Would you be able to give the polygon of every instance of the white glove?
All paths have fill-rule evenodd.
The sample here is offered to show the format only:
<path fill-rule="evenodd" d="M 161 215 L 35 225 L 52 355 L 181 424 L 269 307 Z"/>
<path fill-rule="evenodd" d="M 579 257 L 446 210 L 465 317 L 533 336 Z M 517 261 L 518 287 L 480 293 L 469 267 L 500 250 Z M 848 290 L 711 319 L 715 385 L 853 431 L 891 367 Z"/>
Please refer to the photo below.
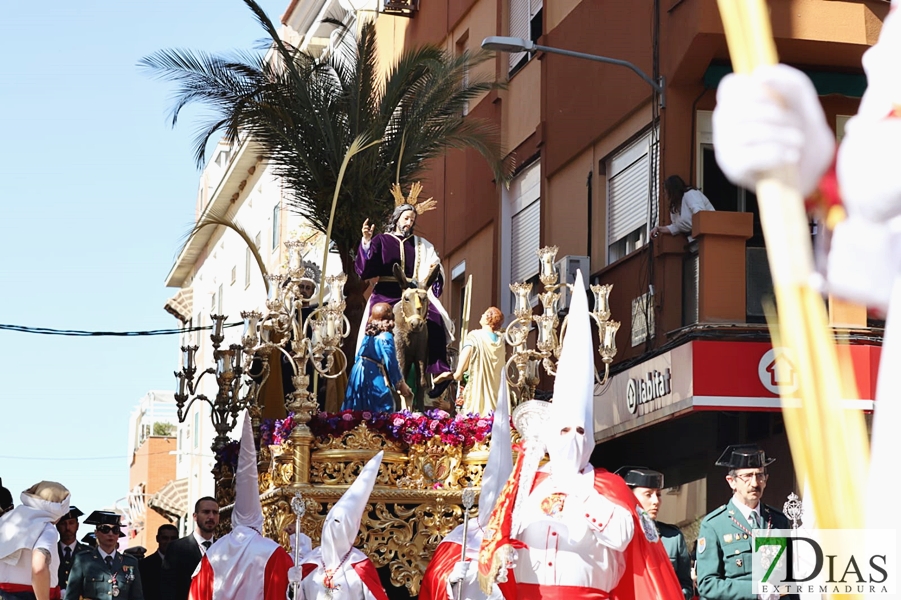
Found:
<path fill-rule="evenodd" d="M 794 68 L 779 64 L 759 68 L 749 75 L 730 74 L 719 83 L 717 94 L 717 105 L 713 114 L 713 140 L 717 162 L 724 173 L 733 183 L 753 190 L 758 182 L 769 170 L 794 164 L 798 168 L 801 193 L 806 196 L 813 192 L 833 160 L 835 147 L 834 135 L 828 125 L 814 86 L 806 75 Z"/>
<path fill-rule="evenodd" d="M 473 583 L 477 575 L 478 569 L 473 567 L 470 572 L 470 566 L 473 561 L 461 561 L 456 563 L 447 578 L 446 588 L 449 599 L 456 599 L 456 586 L 462 585 L 465 586 L 469 583 Z M 461 598 L 466 595 L 461 594 Z"/>
<path fill-rule="evenodd" d="M 302 580 L 302 571 L 300 566 L 294 566 L 288 569 L 288 579 L 289 583 L 300 583 Z"/>
<path fill-rule="evenodd" d="M 779 600 L 780 596 L 780 594 L 776 593 L 768 593 L 764 594 L 758 594 L 758 596 L 759 600 Z"/>
<path fill-rule="evenodd" d="M 881 223 L 901 214 L 901 172 L 898 167 L 901 160 L 901 118 L 873 119 L 857 116 L 846 123 L 846 133 L 839 150 L 837 161 L 837 173 L 844 204 L 850 216 L 858 216 L 873 222 Z"/>
<path fill-rule="evenodd" d="M 852 216 L 837 225 L 833 232 L 827 264 L 827 276 L 830 293 L 852 302 L 887 311 L 894 281 L 898 273 L 901 255 L 901 218 L 897 218 L 889 223 L 874 223 L 861 218 Z"/>

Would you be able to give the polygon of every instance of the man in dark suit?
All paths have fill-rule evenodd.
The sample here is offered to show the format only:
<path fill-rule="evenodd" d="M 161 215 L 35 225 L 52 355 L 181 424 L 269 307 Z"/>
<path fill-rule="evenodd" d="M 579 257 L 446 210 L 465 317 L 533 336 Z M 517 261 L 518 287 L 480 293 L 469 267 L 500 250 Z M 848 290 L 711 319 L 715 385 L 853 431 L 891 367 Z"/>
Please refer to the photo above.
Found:
<path fill-rule="evenodd" d="M 156 537 L 158 547 L 157 551 L 142 559 L 139 564 L 145 600 L 164 600 L 160 588 L 161 569 L 163 560 L 171 543 L 178 539 L 178 530 L 173 524 L 165 524 L 159 527 Z"/>
<path fill-rule="evenodd" d="M 168 547 L 162 562 L 160 582 L 160 592 L 165 600 L 187 600 L 193 573 L 206 551 L 214 540 L 214 532 L 219 523 L 219 506 L 213 497 L 202 497 L 195 503 L 194 512 L 195 529 L 192 533 L 171 543 Z"/>
<path fill-rule="evenodd" d="M 60 590 L 66 590 L 68 578 L 76 554 L 92 550 L 89 545 L 78 542 L 76 537 L 79 526 L 78 518 L 84 514 L 76 506 L 70 506 L 70 511 L 56 523 L 56 528 L 59 534 L 58 549 L 60 561 L 58 572 L 58 579 Z"/>

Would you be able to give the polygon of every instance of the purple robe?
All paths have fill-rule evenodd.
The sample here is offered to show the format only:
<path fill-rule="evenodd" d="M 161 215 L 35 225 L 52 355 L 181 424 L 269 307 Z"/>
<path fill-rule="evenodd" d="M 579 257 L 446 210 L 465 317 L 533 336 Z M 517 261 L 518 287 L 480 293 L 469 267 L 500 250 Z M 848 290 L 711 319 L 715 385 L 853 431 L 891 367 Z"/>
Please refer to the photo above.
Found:
<path fill-rule="evenodd" d="M 400 284 L 394 280 L 393 267 L 401 262 L 401 239 L 393 234 L 379 234 L 372 237 L 368 252 L 363 250 L 362 244 L 358 245 L 355 261 L 355 270 L 362 279 L 385 278 L 391 281 L 378 281 L 369 299 L 369 306 L 379 302 L 386 302 L 393 307 L 401 298 Z M 429 355 L 427 372 L 436 375 L 450 370 L 447 361 L 445 328 L 440 314 L 435 306 L 430 304 L 428 308 L 427 318 Z M 408 279 L 413 279 L 416 258 L 415 239 L 412 235 L 403 240 L 404 260 L 404 271 Z M 443 289 L 443 277 L 439 274 L 431 290 L 436 297 L 440 297 Z"/>

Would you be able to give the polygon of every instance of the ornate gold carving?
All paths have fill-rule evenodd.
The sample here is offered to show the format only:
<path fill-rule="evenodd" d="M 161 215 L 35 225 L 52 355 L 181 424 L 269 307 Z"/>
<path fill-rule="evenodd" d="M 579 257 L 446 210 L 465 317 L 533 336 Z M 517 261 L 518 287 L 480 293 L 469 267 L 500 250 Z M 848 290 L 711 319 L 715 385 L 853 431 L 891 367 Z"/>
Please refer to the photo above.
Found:
<path fill-rule="evenodd" d="M 315 440 L 315 449 L 319 451 L 336 450 L 361 450 L 372 451 L 373 455 L 380 450 L 385 450 L 387 454 L 391 452 L 405 454 L 404 448 L 400 443 L 386 439 L 383 435 L 372 431 L 365 423 L 361 423 L 356 427 L 340 436 L 330 438 L 325 441 Z"/>
<path fill-rule="evenodd" d="M 460 447 L 444 445 L 438 438 L 407 448 L 361 424 L 341 436 L 322 441 L 312 439 L 308 432 L 290 436 L 281 447 L 270 447 L 270 469 L 260 477 L 264 517 L 264 534 L 288 549 L 289 539 L 284 529 L 296 519 L 289 504 L 296 491 L 300 491 L 307 506 L 301 524 L 302 532 L 312 538 L 314 548 L 320 544 L 322 523 L 328 511 L 356 478 L 364 464 L 381 449 L 385 454 L 355 545 L 366 553 L 377 567 L 387 567 L 392 585 L 406 587 L 412 597 L 418 594 L 423 574 L 435 549 L 445 535 L 462 522 L 461 495 L 466 486 L 480 487 L 489 447 L 485 442 L 464 452 Z M 217 473 L 217 496 L 224 500 L 220 506 L 231 503 L 234 497 L 232 487 L 233 474 L 227 467 Z M 223 531 L 227 531 L 231 508 L 225 507 L 222 513 Z M 220 492 L 219 477 L 225 485 Z"/>

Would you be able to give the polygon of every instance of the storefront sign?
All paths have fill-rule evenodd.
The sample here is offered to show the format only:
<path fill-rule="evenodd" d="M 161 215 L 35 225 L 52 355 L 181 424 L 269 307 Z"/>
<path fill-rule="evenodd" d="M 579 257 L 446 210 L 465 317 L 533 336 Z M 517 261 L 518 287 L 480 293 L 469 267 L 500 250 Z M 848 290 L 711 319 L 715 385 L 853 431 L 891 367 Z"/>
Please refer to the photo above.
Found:
<path fill-rule="evenodd" d="M 665 353 L 654 357 L 612 377 L 606 386 L 598 386 L 595 391 L 595 439 L 600 441 L 685 413 L 698 410 L 781 411 L 780 391 L 795 392 L 800 382 L 791 351 L 765 342 L 749 342 L 704 340 L 689 342 Z M 847 345 L 838 347 L 840 363 L 849 365 L 855 376 L 859 399 L 846 398 L 844 405 L 850 409 L 872 410 L 878 364 L 881 351 L 880 346 Z"/>
<path fill-rule="evenodd" d="M 666 369 L 663 373 L 656 370 L 651 371 L 645 378 L 637 379 L 629 379 L 627 384 L 626 399 L 627 410 L 632 414 L 637 414 L 639 406 L 646 404 L 653 400 L 671 394 L 671 387 L 670 383 L 671 377 L 670 369 Z"/>

